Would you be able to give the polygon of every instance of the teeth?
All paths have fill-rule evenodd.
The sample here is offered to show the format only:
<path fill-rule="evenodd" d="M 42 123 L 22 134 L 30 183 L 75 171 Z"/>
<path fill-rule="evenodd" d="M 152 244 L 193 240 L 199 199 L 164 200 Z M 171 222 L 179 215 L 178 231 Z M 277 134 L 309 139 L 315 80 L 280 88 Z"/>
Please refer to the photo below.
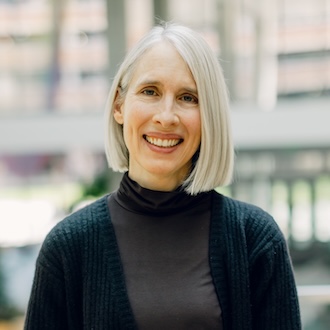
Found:
<path fill-rule="evenodd" d="M 146 135 L 146 140 L 150 143 L 156 146 L 161 147 L 172 147 L 180 143 L 180 140 L 178 139 L 165 139 L 155 138 L 147 136 Z"/>

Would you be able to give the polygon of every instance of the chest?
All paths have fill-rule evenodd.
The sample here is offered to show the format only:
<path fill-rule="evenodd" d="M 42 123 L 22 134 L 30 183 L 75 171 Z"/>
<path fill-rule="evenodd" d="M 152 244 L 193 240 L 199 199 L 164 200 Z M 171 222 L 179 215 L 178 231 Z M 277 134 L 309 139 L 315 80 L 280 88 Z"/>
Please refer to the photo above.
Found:
<path fill-rule="evenodd" d="M 221 329 L 221 311 L 213 283 L 209 263 L 209 241 L 210 215 L 209 211 L 204 211 L 196 216 L 189 213 L 176 214 L 169 217 L 141 216 L 124 211 L 115 206 L 111 210 L 112 219 L 120 252 L 128 295 L 135 319 L 140 329 L 196 329 Z"/>

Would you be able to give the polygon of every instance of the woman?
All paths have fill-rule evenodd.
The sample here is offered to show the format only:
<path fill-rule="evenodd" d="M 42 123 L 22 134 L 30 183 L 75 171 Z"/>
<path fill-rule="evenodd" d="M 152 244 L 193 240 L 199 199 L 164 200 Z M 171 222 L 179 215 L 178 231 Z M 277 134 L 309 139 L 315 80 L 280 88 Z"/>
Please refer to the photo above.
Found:
<path fill-rule="evenodd" d="M 125 172 L 119 189 L 71 215 L 58 224 L 46 238 L 37 261 L 36 272 L 24 329 L 233 329 L 288 330 L 301 329 L 298 302 L 294 278 L 285 240 L 273 219 L 259 208 L 218 194 L 213 188 L 230 182 L 233 166 L 233 150 L 228 113 L 228 100 L 223 75 L 218 61 L 203 39 L 196 33 L 185 27 L 174 25 L 153 28 L 128 54 L 115 77 L 109 96 L 106 117 L 106 152 L 109 165 L 115 170 Z"/>

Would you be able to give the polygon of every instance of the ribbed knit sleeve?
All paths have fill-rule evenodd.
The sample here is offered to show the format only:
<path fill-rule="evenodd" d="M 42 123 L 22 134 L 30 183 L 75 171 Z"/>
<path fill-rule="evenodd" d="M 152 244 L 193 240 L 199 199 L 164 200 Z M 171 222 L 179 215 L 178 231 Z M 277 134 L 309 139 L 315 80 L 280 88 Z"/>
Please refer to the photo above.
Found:
<path fill-rule="evenodd" d="M 49 329 L 50 330 L 61 329 L 65 330 L 68 329 L 66 309 L 66 305 L 64 288 L 64 284 L 62 280 L 54 276 L 51 271 L 39 264 L 36 268 L 34 282 L 30 299 L 29 307 L 26 316 L 25 326 L 24 329 L 29 330 Z"/>
<path fill-rule="evenodd" d="M 214 196 L 212 225 L 210 245 L 210 260 L 215 284 L 223 314 L 224 330 L 301 330 L 301 325 L 299 307 L 295 281 L 290 258 L 285 239 L 282 233 L 273 218 L 266 212 L 255 206 L 241 202 L 216 194 Z"/>
<path fill-rule="evenodd" d="M 253 323 L 253 329 L 267 329 L 300 330 L 301 328 L 297 295 L 291 264 L 285 242 L 281 241 L 270 246 L 267 252 L 261 255 L 256 261 L 252 268 L 251 275 L 251 283 Z"/>
<path fill-rule="evenodd" d="M 127 296 L 124 277 L 117 245 L 105 196 L 84 208 L 70 215 L 55 226 L 47 236 L 42 246 L 37 260 L 34 281 L 26 316 L 25 330 L 74 330 L 135 329 L 134 319 Z"/>
<path fill-rule="evenodd" d="M 285 330 L 301 330 L 300 314 L 297 293 L 293 270 L 286 241 L 280 229 L 274 219 L 267 213 L 257 207 L 243 204 L 243 209 L 246 214 L 244 223 L 249 263 L 249 273 L 252 316 L 253 329 L 268 330 L 282 329 Z"/>
<path fill-rule="evenodd" d="M 41 248 L 36 264 L 35 274 L 25 322 L 25 329 L 34 330 L 70 329 L 77 328 L 82 329 L 82 301 L 80 292 L 82 291 L 81 257 L 81 253 L 76 247 L 82 244 L 82 239 L 79 234 L 81 223 L 77 222 L 72 223 L 71 219 L 67 218 L 56 226 L 53 229 L 47 236 Z"/>

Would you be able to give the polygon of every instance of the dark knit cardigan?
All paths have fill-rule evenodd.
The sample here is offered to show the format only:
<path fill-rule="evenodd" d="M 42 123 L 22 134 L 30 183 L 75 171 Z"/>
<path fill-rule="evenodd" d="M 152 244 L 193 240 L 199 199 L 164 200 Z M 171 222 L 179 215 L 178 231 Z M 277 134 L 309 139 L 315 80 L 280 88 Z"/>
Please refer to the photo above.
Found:
<path fill-rule="evenodd" d="M 44 241 L 37 262 L 35 276 L 25 322 L 25 330 L 62 330 L 69 329 L 74 330 L 137 329 L 128 298 L 121 261 L 107 203 L 107 195 L 92 204 L 72 214 L 55 226 Z M 222 312 L 224 330 L 296 330 L 301 329 L 299 309 L 294 278 L 285 240 L 274 220 L 266 213 L 257 207 L 222 196 L 214 191 L 212 197 L 212 212 L 209 247 L 209 256 L 211 272 Z"/>

